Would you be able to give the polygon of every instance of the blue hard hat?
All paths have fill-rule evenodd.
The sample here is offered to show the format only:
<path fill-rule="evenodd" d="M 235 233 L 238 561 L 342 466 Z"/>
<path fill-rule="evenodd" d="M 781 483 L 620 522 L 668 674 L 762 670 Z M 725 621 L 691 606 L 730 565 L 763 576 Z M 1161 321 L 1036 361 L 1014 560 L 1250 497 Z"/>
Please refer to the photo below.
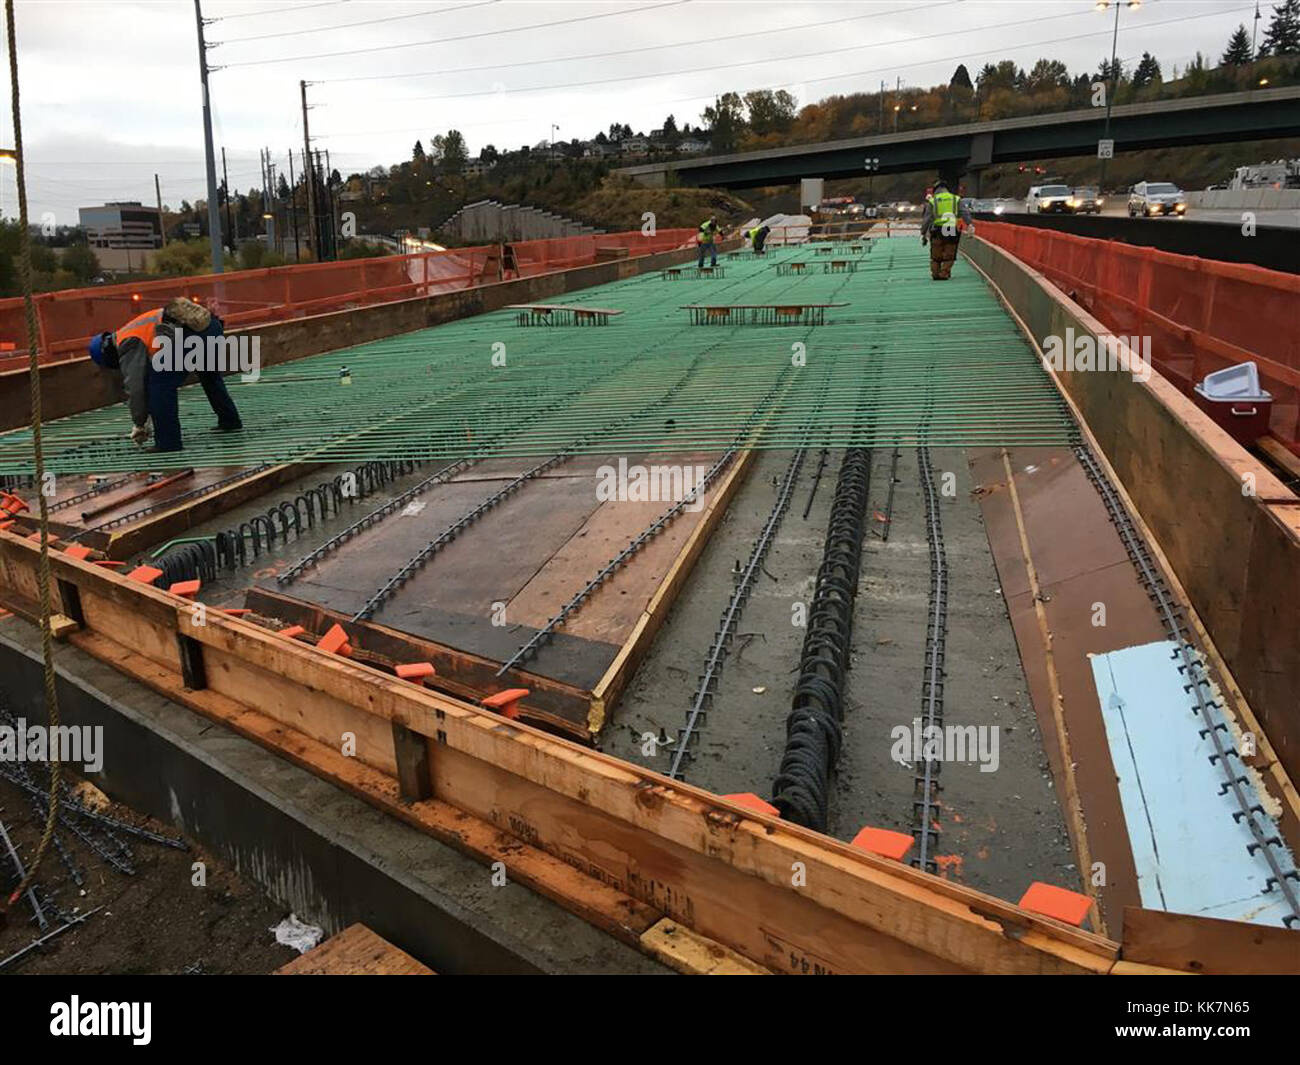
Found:
<path fill-rule="evenodd" d="M 88 349 L 91 360 L 99 367 L 112 369 L 118 366 L 112 332 L 101 332 L 91 338 Z"/>

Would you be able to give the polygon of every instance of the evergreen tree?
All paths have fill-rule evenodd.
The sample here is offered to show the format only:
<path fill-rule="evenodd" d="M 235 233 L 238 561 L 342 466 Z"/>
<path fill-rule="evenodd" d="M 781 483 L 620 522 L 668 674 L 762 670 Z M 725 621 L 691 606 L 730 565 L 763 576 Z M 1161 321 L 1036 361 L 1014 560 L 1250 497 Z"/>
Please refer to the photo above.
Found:
<path fill-rule="evenodd" d="M 1135 88 L 1139 89 L 1162 80 L 1161 69 L 1157 60 L 1148 52 L 1144 52 L 1134 72 L 1132 81 Z"/>
<path fill-rule="evenodd" d="M 950 81 L 950 87 L 961 87 L 967 89 L 973 89 L 973 84 L 968 70 L 965 64 L 959 64 L 954 72 Z"/>
<path fill-rule="evenodd" d="M 1244 24 L 1240 24 L 1230 39 L 1220 61 L 1222 66 L 1243 66 L 1249 64 L 1252 60 L 1252 48 L 1250 36 Z"/>
<path fill-rule="evenodd" d="M 1279 56 L 1300 54 L 1300 0 L 1283 0 L 1274 6 L 1274 14 L 1260 47 L 1259 56 Z"/>

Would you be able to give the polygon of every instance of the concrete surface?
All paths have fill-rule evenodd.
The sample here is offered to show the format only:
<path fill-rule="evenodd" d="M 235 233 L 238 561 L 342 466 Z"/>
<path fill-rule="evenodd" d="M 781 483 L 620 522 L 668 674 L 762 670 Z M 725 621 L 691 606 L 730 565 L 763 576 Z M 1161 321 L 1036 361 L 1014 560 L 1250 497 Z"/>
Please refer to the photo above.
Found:
<path fill-rule="evenodd" d="M 946 661 L 945 724 L 998 727 L 999 767 L 982 774 L 977 765 L 945 764 L 938 852 L 943 875 L 1015 902 L 1034 879 L 1078 890 L 1079 880 L 1003 600 L 963 450 L 947 449 L 931 453 L 938 484 L 945 472 L 955 473 L 955 495 L 941 501 L 951 585 Z M 844 748 L 832 788 L 830 835 L 848 841 L 865 825 L 912 832 L 913 769 L 891 760 L 893 726 L 908 726 L 920 714 L 930 575 L 924 510 L 915 449 L 904 448 L 900 459 L 890 539 L 867 538 L 855 614 L 852 666 L 846 691 Z M 792 624 L 793 605 L 811 600 L 841 453 L 831 452 L 809 518 L 802 519 L 820 453 L 807 455 L 793 498 L 743 616 L 694 760 L 687 763 L 685 779 L 720 794 L 751 791 L 767 799 L 779 765 L 804 631 Z M 786 470 L 790 452 L 763 452 L 699 562 L 605 734 L 605 751 L 666 773 L 672 749 L 646 754 L 645 733 L 675 737 L 684 723 L 713 634 L 732 590 L 732 569 L 746 559 L 776 497 L 775 483 Z M 892 450 L 875 452 L 869 510 L 883 515 L 887 505 Z"/>

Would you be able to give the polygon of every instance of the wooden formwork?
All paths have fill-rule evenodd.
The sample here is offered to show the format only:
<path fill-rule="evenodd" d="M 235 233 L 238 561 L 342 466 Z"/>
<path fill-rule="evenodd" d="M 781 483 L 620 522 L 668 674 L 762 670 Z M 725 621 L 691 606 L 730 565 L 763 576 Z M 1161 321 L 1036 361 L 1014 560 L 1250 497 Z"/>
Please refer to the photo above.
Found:
<path fill-rule="evenodd" d="M 223 614 L 54 551 L 55 608 L 78 624 L 67 640 L 152 689 L 238 732 L 434 836 L 489 862 L 503 861 L 510 875 L 613 935 L 686 970 L 699 971 L 694 958 L 711 958 L 714 971 L 857 972 L 1105 973 L 1118 970 L 1119 944 L 1035 915 L 1008 903 L 864 852 L 477 707 L 282 637 L 245 620 Z M 38 547 L 0 532 L 0 590 L 9 604 L 30 615 L 35 597 Z"/>

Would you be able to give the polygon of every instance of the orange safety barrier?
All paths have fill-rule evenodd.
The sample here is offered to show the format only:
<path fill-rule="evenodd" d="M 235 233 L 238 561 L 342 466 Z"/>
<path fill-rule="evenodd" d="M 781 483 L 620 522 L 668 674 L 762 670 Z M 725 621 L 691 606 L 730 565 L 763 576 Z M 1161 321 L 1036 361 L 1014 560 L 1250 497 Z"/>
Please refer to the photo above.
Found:
<path fill-rule="evenodd" d="M 1246 264 L 1229 263 L 1022 225 L 981 221 L 977 235 L 1017 257 L 1066 291 L 1117 336 L 1150 337 L 1152 362 L 1161 373 L 1189 395 L 1206 374 L 1246 361 L 1256 362 L 1263 387 L 1273 395 L 1270 433 L 1295 453 L 1300 455 L 1300 330 L 1296 326 L 1296 309 L 1300 304 L 1300 276 Z"/>
<path fill-rule="evenodd" d="M 671 229 L 644 236 L 640 231 L 511 243 L 516 268 L 502 263 L 501 244 L 325 263 L 296 265 L 42 293 L 35 298 L 42 363 L 84 357 L 89 338 L 98 331 L 114 329 L 141 311 L 161 305 L 174 296 L 186 296 L 211 308 L 232 329 L 267 324 L 310 315 L 454 291 L 503 280 L 593 264 L 624 248 L 629 258 L 668 250 L 693 241 L 694 229 Z M 0 350 L 13 351 L 0 357 L 0 371 L 26 369 L 26 326 L 22 298 L 0 299 Z"/>

